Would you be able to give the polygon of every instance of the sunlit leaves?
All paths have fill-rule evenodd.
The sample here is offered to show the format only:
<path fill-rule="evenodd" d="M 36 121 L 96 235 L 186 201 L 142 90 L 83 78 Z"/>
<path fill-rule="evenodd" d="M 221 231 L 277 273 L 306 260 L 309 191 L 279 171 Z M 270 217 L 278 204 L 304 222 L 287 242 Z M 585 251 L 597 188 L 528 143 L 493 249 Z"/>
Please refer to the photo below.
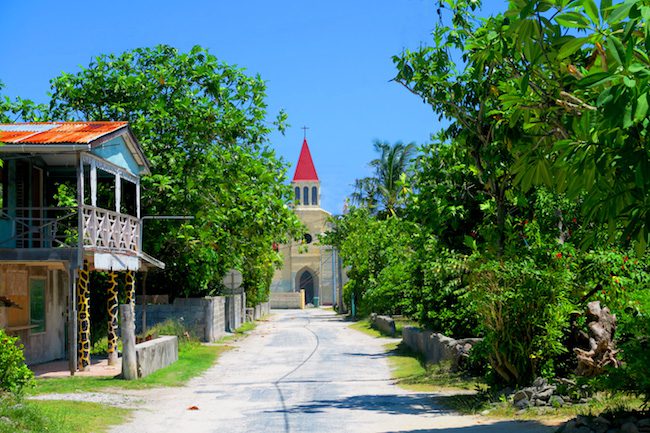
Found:
<path fill-rule="evenodd" d="M 248 76 L 241 70 L 221 62 L 204 48 L 197 46 L 184 53 L 164 44 L 151 48 L 141 48 L 121 53 L 100 56 L 76 74 L 65 73 L 52 80 L 51 114 L 57 118 L 74 118 L 86 120 L 128 120 L 152 165 L 152 175 L 143 179 L 144 190 L 142 198 L 144 213 L 150 215 L 187 215 L 195 217 L 190 224 L 180 224 L 176 221 L 157 220 L 147 221 L 144 237 L 146 251 L 168 263 L 164 274 L 152 275 L 149 282 L 174 294 L 211 294 L 219 289 L 221 275 L 231 267 L 239 267 L 246 277 L 245 286 L 255 294 L 262 289 L 268 289 L 269 277 L 279 259 L 272 246 L 300 233 L 301 225 L 286 204 L 290 202 L 291 192 L 283 182 L 286 177 L 286 167 L 277 158 L 267 142 L 270 130 L 266 110 L 266 87 L 262 78 Z M 273 125 L 280 130 L 285 127 L 286 114 L 280 111 Z"/>

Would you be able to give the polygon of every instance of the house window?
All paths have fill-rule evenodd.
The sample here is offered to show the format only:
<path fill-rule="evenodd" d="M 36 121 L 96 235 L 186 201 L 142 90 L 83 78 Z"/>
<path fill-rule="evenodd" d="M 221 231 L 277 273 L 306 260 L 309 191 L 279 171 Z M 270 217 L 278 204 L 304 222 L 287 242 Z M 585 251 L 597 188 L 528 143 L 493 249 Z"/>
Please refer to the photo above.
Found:
<path fill-rule="evenodd" d="M 45 309 L 46 301 L 45 296 L 46 280 L 42 279 L 30 278 L 30 317 L 31 333 L 40 333 L 45 332 L 45 319 L 46 313 Z"/>
<path fill-rule="evenodd" d="M 303 204 L 305 205 L 309 205 L 309 189 L 308 187 L 304 187 L 303 190 Z"/>
<path fill-rule="evenodd" d="M 295 187 L 295 199 L 299 204 L 300 202 L 300 187 Z"/>
<path fill-rule="evenodd" d="M 317 205 L 318 196 L 317 187 L 313 186 L 312 189 L 311 193 L 312 195 L 312 205 Z"/>

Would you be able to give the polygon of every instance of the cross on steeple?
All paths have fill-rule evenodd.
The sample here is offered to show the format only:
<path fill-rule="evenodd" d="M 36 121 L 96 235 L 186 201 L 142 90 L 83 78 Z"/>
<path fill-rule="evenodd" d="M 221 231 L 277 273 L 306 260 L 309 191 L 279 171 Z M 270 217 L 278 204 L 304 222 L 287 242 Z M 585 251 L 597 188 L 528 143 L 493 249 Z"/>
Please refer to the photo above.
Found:
<path fill-rule="evenodd" d="M 307 129 L 311 129 L 308 127 L 304 126 L 300 129 L 303 129 L 304 135 L 304 139 L 306 139 L 306 133 Z"/>

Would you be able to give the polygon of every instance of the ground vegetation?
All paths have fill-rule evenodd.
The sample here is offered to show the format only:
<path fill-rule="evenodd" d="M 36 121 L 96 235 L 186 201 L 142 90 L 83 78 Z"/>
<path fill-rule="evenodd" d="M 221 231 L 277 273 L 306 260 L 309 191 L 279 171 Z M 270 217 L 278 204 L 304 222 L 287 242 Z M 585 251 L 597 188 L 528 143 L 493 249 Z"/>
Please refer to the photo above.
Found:
<path fill-rule="evenodd" d="M 357 201 L 346 214 L 336 218 L 326 241 L 339 249 L 350 278 L 345 288 L 348 302 L 353 296 L 359 311 L 407 315 L 429 328 L 452 337 L 483 336 L 473 355 L 486 363 L 485 376 L 488 383 L 514 387 L 528 386 L 537 378 L 577 377 L 593 390 L 623 390 L 648 400 L 649 277 L 647 198 L 650 151 L 647 140 L 650 57 L 649 33 L 650 4 L 646 1 L 542 0 L 511 0 L 498 15 L 483 17 L 479 1 L 441 0 L 431 44 L 395 55 L 396 74 L 394 81 L 426 103 L 445 125 L 400 174 L 402 210 L 378 216 L 369 202 Z M 373 181 L 362 179 L 363 186 L 379 182 L 382 173 L 377 169 Z"/>

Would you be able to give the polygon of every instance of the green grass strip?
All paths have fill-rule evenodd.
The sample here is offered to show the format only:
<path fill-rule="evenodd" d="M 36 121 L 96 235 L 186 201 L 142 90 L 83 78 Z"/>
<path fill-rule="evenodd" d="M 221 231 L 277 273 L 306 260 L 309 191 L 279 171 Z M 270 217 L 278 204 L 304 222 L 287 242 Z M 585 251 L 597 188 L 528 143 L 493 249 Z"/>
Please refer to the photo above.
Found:
<path fill-rule="evenodd" d="M 72 432 L 79 433 L 97 433 L 106 432 L 110 426 L 120 424 L 126 421 L 131 411 L 127 409 L 111 407 L 95 403 L 68 401 L 30 401 L 26 400 L 19 402 L 11 398 L 7 397 L 0 399 L 0 433 L 68 433 Z"/>
<path fill-rule="evenodd" d="M 220 345 L 203 345 L 196 343 L 184 343 L 179 346 L 179 357 L 178 361 L 139 380 L 128 381 L 113 377 L 84 377 L 76 376 L 61 378 L 38 379 L 34 388 L 28 391 L 31 394 L 58 393 L 71 393 L 96 391 L 109 388 L 126 389 L 136 389 L 160 387 L 183 386 L 188 380 L 201 374 L 213 365 L 220 354 L 230 349 L 230 346 Z"/>

